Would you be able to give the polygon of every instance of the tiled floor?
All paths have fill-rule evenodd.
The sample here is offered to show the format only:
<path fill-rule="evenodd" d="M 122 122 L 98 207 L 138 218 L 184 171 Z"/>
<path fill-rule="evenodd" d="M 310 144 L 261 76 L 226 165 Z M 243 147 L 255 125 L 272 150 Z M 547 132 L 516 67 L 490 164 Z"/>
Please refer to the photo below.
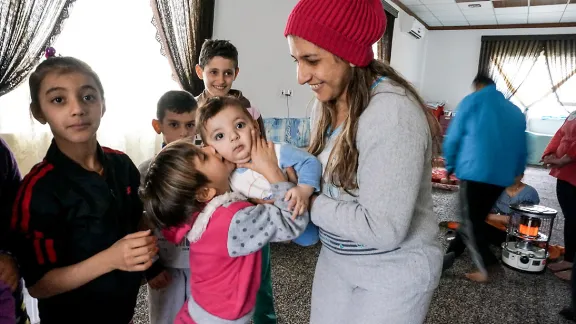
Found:
<path fill-rule="evenodd" d="M 569 323 L 562 320 L 557 314 L 560 309 L 569 304 L 569 289 L 568 284 L 557 279 L 550 273 L 539 275 L 524 274 L 505 268 L 493 276 L 493 281 L 487 284 L 479 284 L 466 281 L 462 274 L 471 269 L 471 261 L 466 253 L 461 259 L 457 260 L 453 268 L 443 275 L 438 289 L 434 296 L 426 323 L 430 324 L 491 323 L 503 324 L 507 323 L 540 324 Z M 277 311 L 280 319 L 278 323 L 297 324 L 308 323 L 310 293 L 316 258 L 320 247 L 303 248 L 290 244 L 274 244 L 272 250 L 273 274 Z M 526 172 L 525 181 L 537 189 L 541 197 L 542 204 L 559 210 L 555 193 L 555 180 L 547 175 L 546 170 L 531 168 Z M 457 201 L 455 193 L 434 191 L 434 208 L 440 220 L 457 220 Z M 146 300 L 140 297 L 135 323 L 141 324 L 148 323 Z M 557 219 L 552 239 L 555 243 L 562 243 L 563 217 L 561 212 Z M 443 240 L 443 235 L 438 238 Z"/>

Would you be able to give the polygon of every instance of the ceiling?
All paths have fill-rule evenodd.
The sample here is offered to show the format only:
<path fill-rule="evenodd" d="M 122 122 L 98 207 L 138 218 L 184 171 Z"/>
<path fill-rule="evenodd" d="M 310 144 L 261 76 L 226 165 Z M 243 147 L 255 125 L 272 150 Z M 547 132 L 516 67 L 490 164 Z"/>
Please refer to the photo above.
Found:
<path fill-rule="evenodd" d="M 574 25 L 576 21 L 576 0 L 511 0 L 493 1 L 489 0 L 483 1 L 459 0 L 396 0 L 410 11 L 431 29 L 442 29 L 446 27 L 475 28 L 482 26 L 499 26 L 537 24 L 557 24 Z"/>

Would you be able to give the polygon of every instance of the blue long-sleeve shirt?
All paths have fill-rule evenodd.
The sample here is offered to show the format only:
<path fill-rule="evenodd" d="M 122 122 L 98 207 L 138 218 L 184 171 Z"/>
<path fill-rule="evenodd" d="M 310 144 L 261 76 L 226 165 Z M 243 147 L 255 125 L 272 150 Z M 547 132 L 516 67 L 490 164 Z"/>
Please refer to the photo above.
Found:
<path fill-rule="evenodd" d="M 288 144 L 275 144 L 275 148 L 280 168 L 284 169 L 288 167 L 293 167 L 298 177 L 298 184 L 304 184 L 313 187 L 316 191 L 320 191 L 320 186 L 322 171 L 322 166 L 319 160 L 311 154 L 305 151 Z M 269 182 L 261 175 L 251 170 L 244 168 L 238 168 L 232 175 L 230 181 L 232 190 L 239 192 L 250 198 L 266 199 L 270 197 L 271 193 Z"/>
<path fill-rule="evenodd" d="M 508 100 L 496 88 L 494 84 L 468 95 L 460 104 L 456 114 L 449 127 L 444 141 L 443 150 L 447 172 L 455 173 L 458 179 L 486 183 L 506 187 L 514 183 L 514 178 L 524 172 L 527 160 L 526 119 L 520 109 Z"/>
<path fill-rule="evenodd" d="M 511 197 L 505 190 L 499 197 L 492 209 L 492 213 L 510 214 L 511 212 L 510 205 L 517 204 L 532 204 L 536 205 L 540 203 L 539 195 L 535 188 L 527 184 L 522 190 L 513 197 Z"/>

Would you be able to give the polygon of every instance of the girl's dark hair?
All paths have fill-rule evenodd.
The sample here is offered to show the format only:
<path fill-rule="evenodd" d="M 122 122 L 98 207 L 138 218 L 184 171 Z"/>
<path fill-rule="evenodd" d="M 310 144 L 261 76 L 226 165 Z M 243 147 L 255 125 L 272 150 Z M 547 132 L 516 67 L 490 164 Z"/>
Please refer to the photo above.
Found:
<path fill-rule="evenodd" d="M 85 74 L 93 79 L 102 98 L 104 101 L 104 90 L 99 77 L 88 64 L 74 57 L 68 57 L 57 56 L 51 57 L 45 60 L 40 64 L 36 68 L 29 78 L 29 84 L 31 99 L 30 109 L 33 114 L 40 112 L 39 95 L 41 84 L 45 77 L 50 73 L 66 74 L 75 72 Z"/>
<path fill-rule="evenodd" d="M 349 82 L 347 86 L 347 91 L 349 110 L 349 115 L 342 126 L 342 131 L 338 136 L 328 159 L 329 163 L 326 167 L 327 178 L 329 182 L 348 191 L 358 188 L 357 178 L 358 160 L 359 153 L 356 144 L 356 138 L 360 116 L 367 107 L 372 96 L 371 84 L 378 78 L 382 76 L 386 77 L 395 85 L 404 89 L 406 95 L 418 105 L 427 119 L 433 141 L 432 158 L 439 154 L 441 143 L 441 130 L 439 122 L 432 113 L 414 87 L 397 72 L 386 63 L 373 59 L 367 67 L 356 67 L 352 68 Z M 327 132 L 336 116 L 335 102 L 320 103 L 320 111 L 318 122 L 314 127 L 309 152 L 317 157 L 324 149 L 328 140 Z"/>
<path fill-rule="evenodd" d="M 240 100 L 236 98 L 228 96 L 229 97 L 213 97 L 208 99 L 198 110 L 196 114 L 196 125 L 203 142 L 206 143 L 206 123 L 212 118 L 226 108 L 232 106 L 240 110 L 251 120 L 253 120 L 252 116 L 244 106 Z M 259 125 L 261 136 L 265 137 L 265 133 L 262 120 L 254 120 Z"/>
<path fill-rule="evenodd" d="M 194 159 L 206 160 L 206 154 L 194 144 L 194 139 L 186 138 L 170 143 L 159 152 L 151 163 L 146 175 L 139 190 L 139 195 L 142 200 L 147 219 L 162 228 L 180 225 L 186 222 L 197 212 L 202 210 L 203 204 L 196 199 L 197 191 L 209 184 L 209 179 L 202 173 L 195 168 Z"/>

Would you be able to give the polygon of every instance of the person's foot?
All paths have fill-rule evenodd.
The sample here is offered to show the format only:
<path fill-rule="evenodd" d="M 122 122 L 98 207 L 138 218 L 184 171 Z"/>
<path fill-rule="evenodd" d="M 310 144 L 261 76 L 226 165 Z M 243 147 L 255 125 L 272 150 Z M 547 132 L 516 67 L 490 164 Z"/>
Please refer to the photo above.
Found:
<path fill-rule="evenodd" d="M 562 262 L 552 263 L 547 266 L 550 271 L 554 272 L 562 271 L 566 270 L 571 269 L 573 265 L 572 262 L 564 261 L 560 261 Z"/>
<path fill-rule="evenodd" d="M 554 273 L 555 276 L 562 280 L 566 281 L 570 281 L 571 279 L 572 274 L 572 270 L 567 270 L 563 271 L 559 271 Z"/>
<path fill-rule="evenodd" d="M 452 267 L 454 263 L 455 259 L 455 253 L 453 252 L 449 252 L 445 254 L 443 258 L 443 263 L 442 272 Z"/>
<path fill-rule="evenodd" d="M 479 271 L 475 271 L 477 272 L 466 273 L 465 276 L 470 280 L 475 282 L 484 283 L 488 282 L 488 275 L 483 273 Z"/>
<path fill-rule="evenodd" d="M 576 322 L 576 315 L 574 311 L 571 307 L 566 307 L 559 312 L 560 315 L 566 319 L 571 321 Z"/>

